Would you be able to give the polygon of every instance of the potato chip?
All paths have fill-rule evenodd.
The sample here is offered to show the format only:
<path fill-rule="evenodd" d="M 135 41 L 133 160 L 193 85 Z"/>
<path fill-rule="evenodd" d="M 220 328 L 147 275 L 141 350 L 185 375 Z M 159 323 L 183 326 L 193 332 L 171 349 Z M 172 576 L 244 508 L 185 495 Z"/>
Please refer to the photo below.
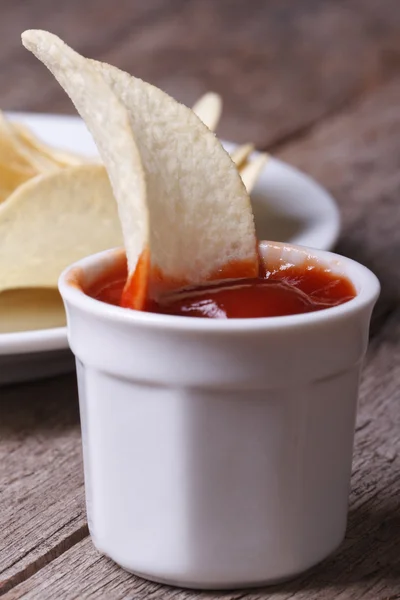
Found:
<path fill-rule="evenodd" d="M 53 161 L 28 147 L 19 137 L 18 133 L 14 130 L 12 125 L 0 111 L 0 162 L 9 164 L 12 167 L 31 170 L 33 176 L 39 173 L 45 173 L 53 171 L 59 168 Z"/>
<path fill-rule="evenodd" d="M 50 288 L 46 289 L 31 288 L 27 289 L 7 290 L 0 293 L 0 334 L 10 332 L 25 331 L 65 326 L 66 322 L 65 311 L 61 297 L 57 289 Z"/>
<path fill-rule="evenodd" d="M 86 60 L 73 51 L 54 35 L 39 31 L 28 31 L 23 34 L 23 42 L 53 73 L 72 99 L 94 137 L 109 173 L 120 208 L 120 213 L 128 259 L 134 246 L 137 262 L 148 236 L 147 222 L 143 216 L 146 202 L 144 186 L 137 185 L 143 176 L 141 169 L 142 163 L 146 179 L 147 201 L 151 224 L 150 237 L 151 264 L 154 273 L 171 282 L 188 283 L 201 283 L 209 278 L 226 276 L 234 270 L 236 278 L 257 275 L 258 267 L 254 221 L 249 197 L 234 164 L 215 136 L 190 109 L 180 104 L 160 90 L 109 65 Z M 130 144 L 132 130 L 140 154 L 136 158 Z M 126 109 L 129 114 L 129 122 L 125 121 Z"/>
<path fill-rule="evenodd" d="M 75 52 L 57 37 L 47 32 L 31 30 L 22 33 L 22 40 L 25 47 L 36 55 L 50 70 L 71 98 L 93 137 L 107 170 L 118 206 L 130 274 L 134 273 L 138 260 L 148 247 L 149 232 L 148 213 L 146 202 L 146 184 L 140 156 L 134 140 L 128 114 L 126 109 L 91 63 Z M 93 248 L 87 253 L 93 253 Z"/>
<path fill-rule="evenodd" d="M 244 166 L 249 156 L 254 150 L 254 144 L 249 143 L 238 146 L 231 153 L 231 157 L 236 166 L 240 170 Z"/>
<path fill-rule="evenodd" d="M 51 147 L 35 136 L 28 127 L 16 122 L 11 122 L 11 126 L 25 145 L 33 151 L 38 153 L 54 162 L 56 166 L 63 167 L 77 165 L 88 162 L 87 158 L 73 153 Z"/>
<path fill-rule="evenodd" d="M 250 193 L 254 187 L 268 159 L 268 155 L 264 153 L 260 153 L 251 161 L 245 164 L 245 165 L 240 171 L 240 175 L 247 190 Z"/>
<path fill-rule="evenodd" d="M 10 194 L 21 185 L 32 177 L 31 171 L 29 169 L 25 169 L 16 167 L 12 168 L 7 164 L 0 163 L 0 203 L 7 199 Z"/>
<path fill-rule="evenodd" d="M 73 262 L 95 252 L 122 245 L 122 235 L 116 205 L 106 171 L 102 165 L 82 165 L 59 170 L 54 173 L 35 177 L 22 185 L 4 202 L 0 206 L 0 238 L 1 242 L 0 263 L 0 290 L 33 287 L 56 287 L 59 275 L 64 268 Z"/>
<path fill-rule="evenodd" d="M 0 110 L 0 164 L 5 165 L 10 169 L 26 171 L 31 176 L 35 176 L 38 172 L 32 165 L 29 159 L 29 156 L 26 156 L 19 146 L 17 137 L 12 130 L 4 116 Z"/>
<path fill-rule="evenodd" d="M 131 123 L 146 174 L 147 186 L 147 198 L 150 214 L 150 242 L 152 266 L 168 280 L 196 284 L 228 272 L 228 265 L 234 265 L 238 277 L 252 276 L 258 272 L 258 263 L 254 222 L 249 198 L 234 164 L 218 140 L 192 111 L 155 87 L 104 63 L 94 63 L 129 111 Z"/>
<path fill-rule="evenodd" d="M 211 131 L 215 131 L 220 119 L 222 111 L 222 100 L 220 96 L 213 92 L 208 92 L 201 97 L 194 105 L 192 108 L 193 111 Z"/>

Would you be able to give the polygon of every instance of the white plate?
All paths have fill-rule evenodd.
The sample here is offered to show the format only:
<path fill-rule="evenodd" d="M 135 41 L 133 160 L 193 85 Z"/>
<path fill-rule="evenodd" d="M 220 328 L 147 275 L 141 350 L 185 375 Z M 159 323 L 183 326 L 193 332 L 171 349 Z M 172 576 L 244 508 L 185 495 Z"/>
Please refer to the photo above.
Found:
<path fill-rule="evenodd" d="M 340 225 L 338 210 L 334 201 L 327 191 L 306 175 L 277 159 L 270 158 L 252 194 L 252 198 L 258 238 L 277 241 L 285 241 L 321 249 L 331 249 L 338 237 Z M 74 363 L 68 347 L 66 328 L 58 328 L 24 332 L 0 334 L 0 385 L 59 374 L 71 370 Z M 91 156 L 97 155 L 96 147 L 81 118 L 73 116 L 20 113 L 9 113 L 10 118 L 26 124 L 44 140 L 53 145 Z M 234 145 L 226 142 L 227 150 L 231 149 Z"/>

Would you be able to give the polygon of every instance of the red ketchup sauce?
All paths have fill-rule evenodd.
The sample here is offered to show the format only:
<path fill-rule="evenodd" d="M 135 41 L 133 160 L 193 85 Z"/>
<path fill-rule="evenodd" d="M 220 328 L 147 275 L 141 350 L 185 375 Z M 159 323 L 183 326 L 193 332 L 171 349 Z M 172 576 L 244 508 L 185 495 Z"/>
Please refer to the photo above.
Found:
<path fill-rule="evenodd" d="M 261 264 L 259 277 L 248 279 L 232 279 L 221 281 L 214 281 L 201 286 L 184 288 L 174 292 L 167 293 L 156 301 L 148 299 L 145 304 L 145 311 L 148 312 L 189 317 L 218 318 L 247 318 L 280 316 L 314 312 L 347 302 L 357 295 L 353 285 L 347 278 L 336 275 L 328 268 L 308 260 L 300 265 L 296 265 L 280 262 L 272 270 L 270 264 L 267 269 Z M 114 305 L 121 305 L 122 295 L 127 276 L 126 270 L 115 272 L 85 292 L 96 299 Z"/>

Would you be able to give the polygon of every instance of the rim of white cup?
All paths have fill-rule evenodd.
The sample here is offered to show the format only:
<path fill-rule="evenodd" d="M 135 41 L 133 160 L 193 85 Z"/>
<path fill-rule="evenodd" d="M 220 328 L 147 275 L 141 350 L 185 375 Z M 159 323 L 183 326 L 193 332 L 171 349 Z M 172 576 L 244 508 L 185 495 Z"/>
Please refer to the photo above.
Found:
<path fill-rule="evenodd" d="M 110 321 L 135 324 L 144 327 L 191 332 L 198 331 L 210 333 L 217 332 L 219 334 L 242 331 L 255 331 L 304 326 L 308 326 L 330 320 L 348 316 L 374 304 L 380 293 L 380 283 L 375 274 L 366 267 L 351 259 L 331 252 L 285 243 L 263 241 L 259 244 L 275 248 L 295 250 L 303 254 L 305 258 L 314 258 L 323 265 L 334 264 L 337 272 L 348 278 L 359 291 L 354 298 L 340 305 L 308 313 L 281 316 L 248 318 L 210 319 L 199 317 L 186 317 L 137 311 L 108 304 L 89 296 L 81 289 L 76 275 L 95 270 L 100 278 L 102 264 L 108 265 L 120 255 L 121 249 L 111 249 L 84 258 L 65 269 L 59 279 L 59 289 L 65 303 L 70 304 L 84 312 Z M 349 276 L 348 270 L 353 272 Z M 343 265 L 343 271 L 339 268 Z"/>

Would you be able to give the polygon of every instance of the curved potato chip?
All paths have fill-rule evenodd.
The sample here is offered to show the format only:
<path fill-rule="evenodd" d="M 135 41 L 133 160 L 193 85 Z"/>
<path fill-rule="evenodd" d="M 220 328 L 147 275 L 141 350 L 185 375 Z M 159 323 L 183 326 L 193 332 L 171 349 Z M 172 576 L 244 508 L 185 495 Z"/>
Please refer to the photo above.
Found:
<path fill-rule="evenodd" d="M 5 201 L 11 193 L 21 185 L 32 177 L 32 172 L 28 169 L 14 167 L 11 167 L 7 164 L 0 163 L 0 203 Z"/>
<path fill-rule="evenodd" d="M 150 236 L 151 264 L 160 278 L 171 282 L 197 284 L 212 278 L 229 277 L 234 272 L 236 277 L 254 277 L 258 271 L 258 261 L 254 223 L 250 200 L 234 164 L 220 142 L 192 111 L 157 88 L 111 66 L 103 63 L 92 62 L 129 111 L 132 129 L 141 155 L 147 183 L 147 198 L 151 222 Z"/>
<path fill-rule="evenodd" d="M 19 147 L 17 137 L 13 132 L 7 121 L 0 110 L 0 164 L 7 165 L 10 169 L 23 170 L 30 174 L 32 177 L 38 174 L 37 170 L 32 165 L 29 159 Z"/>
<path fill-rule="evenodd" d="M 24 125 L 16 122 L 11 122 L 11 125 L 21 140 L 32 150 L 41 154 L 47 158 L 53 161 L 56 165 L 61 167 L 78 165 L 89 162 L 86 158 L 73 153 L 51 147 L 41 140 L 40 140 L 33 134 L 31 130 Z"/>
<path fill-rule="evenodd" d="M 256 158 L 246 164 L 240 171 L 240 175 L 245 186 L 248 192 L 250 193 L 254 187 L 269 157 L 266 153 L 260 153 Z"/>
<path fill-rule="evenodd" d="M 23 184 L 4 202 L 0 205 L 0 290 L 33 287 L 56 287 L 59 275 L 63 269 L 73 262 L 95 252 L 122 245 L 122 235 L 116 205 L 106 171 L 102 165 L 82 165 L 64 169 L 48 175 L 38 176 Z"/>
<path fill-rule="evenodd" d="M 91 63 L 70 48 L 55 35 L 39 30 L 29 30 L 22 33 L 22 41 L 25 47 L 36 55 L 49 69 L 70 97 L 86 124 L 93 137 L 108 173 L 118 206 L 130 274 L 134 273 L 138 261 L 148 246 L 149 232 L 148 211 L 146 203 L 146 183 L 140 156 L 136 146 L 126 109 Z M 94 253 L 93 248 L 88 253 Z"/>
<path fill-rule="evenodd" d="M 6 290 L 0 293 L 0 333 L 34 330 L 66 326 L 66 315 L 61 297 L 57 289 L 49 288 L 30 288 L 26 289 Z"/>
<path fill-rule="evenodd" d="M 138 249 L 137 239 L 148 240 L 148 222 L 144 217 L 146 201 L 144 187 L 130 185 L 135 167 L 143 179 L 140 156 L 143 164 L 147 187 L 147 203 L 151 222 L 150 243 L 152 273 L 175 284 L 190 283 L 201 283 L 210 278 L 255 276 L 258 271 L 258 261 L 254 221 L 249 197 L 234 164 L 215 136 L 190 109 L 178 103 L 162 91 L 111 66 L 86 60 L 68 47 L 57 37 L 46 32 L 28 30 L 22 37 L 24 45 L 46 64 L 70 96 L 94 137 L 109 173 L 119 205 L 128 261 L 132 244 Z M 140 153 L 136 159 L 129 145 L 132 131 Z M 126 115 L 124 108 L 129 111 L 130 125 L 120 120 Z M 143 193 L 139 203 L 136 197 L 142 189 Z M 138 230 L 147 233 L 138 237 Z"/>
<path fill-rule="evenodd" d="M 212 92 L 207 92 L 193 105 L 192 110 L 211 131 L 215 131 L 220 119 L 222 111 L 222 100 L 219 94 Z"/>
<path fill-rule="evenodd" d="M 238 146 L 230 153 L 232 159 L 236 166 L 240 170 L 244 165 L 248 157 L 254 150 L 254 144 L 249 143 Z"/>
<path fill-rule="evenodd" d="M 11 123 L 5 118 L 4 114 L 0 112 L 0 162 L 7 162 L 9 165 L 32 170 L 32 177 L 36 174 L 50 172 L 60 168 L 52 160 L 29 148 L 25 144 L 19 137 L 13 128 Z"/>

